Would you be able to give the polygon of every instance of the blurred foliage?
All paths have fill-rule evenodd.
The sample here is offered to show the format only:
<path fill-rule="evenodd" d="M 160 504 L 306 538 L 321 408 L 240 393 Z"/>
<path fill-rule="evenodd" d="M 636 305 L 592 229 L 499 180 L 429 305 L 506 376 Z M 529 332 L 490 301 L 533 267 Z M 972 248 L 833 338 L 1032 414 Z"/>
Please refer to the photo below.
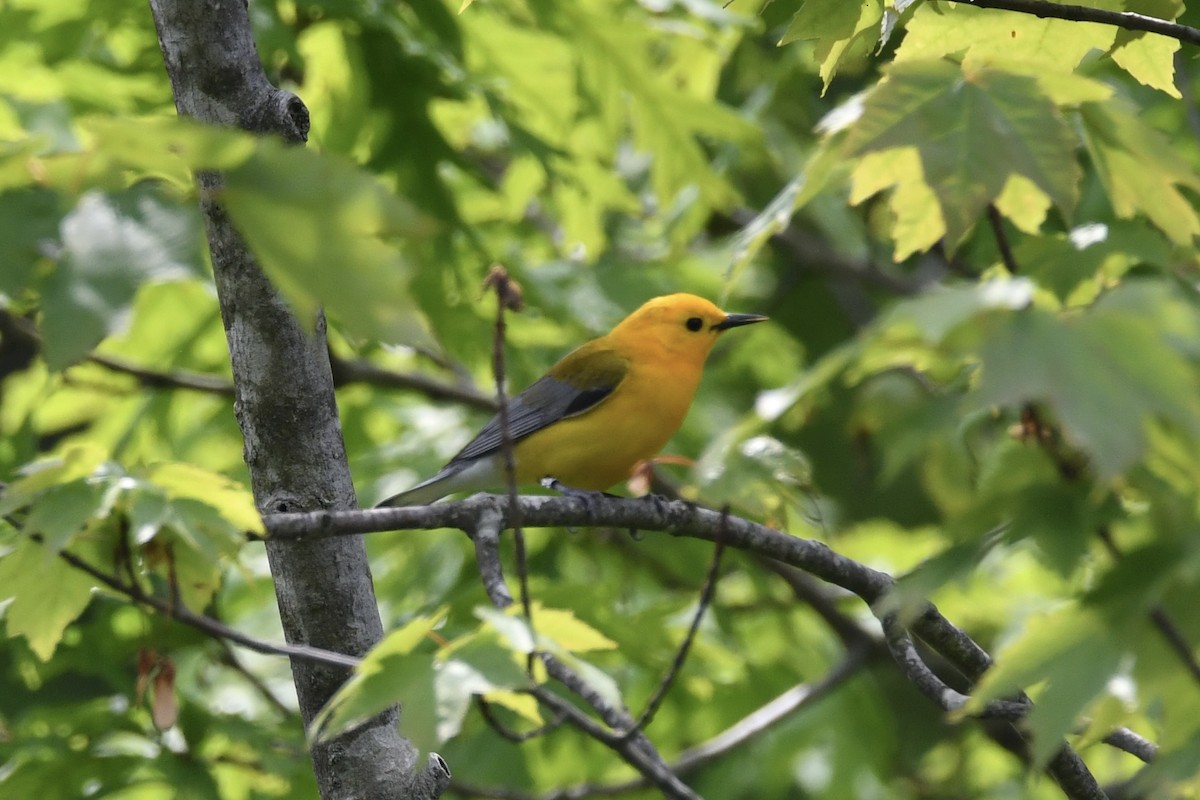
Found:
<path fill-rule="evenodd" d="M 148 8 L 109 0 L 13 0 L 0 11 L 0 474 L 10 486 L 0 500 L 0 795 L 140 797 L 315 797 L 286 661 L 240 652 L 142 610 L 55 554 L 67 552 L 109 575 L 265 638 L 281 638 L 265 556 L 241 534 L 256 527 L 227 380 L 228 359 L 190 171 L 218 167 L 229 176 L 221 198 L 269 273 L 302 316 L 327 308 L 334 354 L 490 393 L 491 308 L 478 287 L 489 264 L 501 261 L 525 287 L 529 311 L 509 323 L 509 381 L 523 387 L 574 344 L 604 331 L 648 296 L 684 289 L 773 319 L 721 344 L 690 416 L 668 450 L 697 464 L 659 467 L 687 495 L 765 521 L 902 577 L 900 600 L 929 597 L 998 658 L 976 701 L 1026 688 L 1040 703 L 1029 725 L 1030 753 L 1043 761 L 1066 734 L 1106 785 L 1130 779 L 1150 798 L 1200 793 L 1200 687 L 1148 616 L 1166 614 L 1196 655 L 1200 574 L 1200 296 L 1196 295 L 1199 171 L 1195 62 L 1165 37 L 942 2 L 824 0 L 637 2 L 626 0 L 364 3 L 342 0 L 250 4 L 261 56 L 273 81 L 298 93 L 312 112 L 311 146 L 302 151 L 177 121 Z M 509 727 L 534 727 L 543 716 L 519 688 L 534 636 L 636 711 L 651 694 L 692 617 L 711 551 L 700 543 L 611 531 L 528 531 L 536 630 L 487 608 L 468 540 L 452 532 L 378 534 L 368 540 L 388 637 L 327 713 L 334 728 L 402 697 L 406 736 L 443 754 L 464 784 L 532 790 L 629 779 L 631 771 L 604 748 L 566 729 L 518 746 L 497 736 L 471 699 L 481 695 Z M 1062 794 L 972 724 L 947 720 L 879 659 L 814 703 L 688 777 L 708 797 L 1054 798 Z M 796 683 L 818 681 L 846 656 L 835 629 L 755 560 L 732 553 L 690 659 L 649 732 L 668 758 L 710 738 Z M 364 505 L 432 473 L 482 422 L 481 411 L 359 381 L 338 390 L 345 438 Z M 1097 742 L 1112 725 L 1128 725 L 1164 746 L 1150 769 Z M 1088 5 L 1200 23 L 1178 0 L 1102 0 Z M 172 387 L 112 364 L 209 381 L 204 388 Z M 148 680 L 174 694 L 179 716 L 162 727 L 163 696 L 138 691 Z M 834 594 L 834 608 L 871 631 L 862 604 Z"/>

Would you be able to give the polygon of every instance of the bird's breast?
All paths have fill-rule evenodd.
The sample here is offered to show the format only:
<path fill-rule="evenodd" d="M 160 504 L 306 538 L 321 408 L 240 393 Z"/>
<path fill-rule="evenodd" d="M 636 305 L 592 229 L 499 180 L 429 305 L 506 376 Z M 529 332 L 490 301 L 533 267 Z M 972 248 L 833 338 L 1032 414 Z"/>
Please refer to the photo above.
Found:
<path fill-rule="evenodd" d="M 570 486 L 583 489 L 604 490 L 626 479 L 636 463 L 659 453 L 680 426 L 690 406 L 700 379 L 700 371 L 685 364 L 669 364 L 657 369 L 634 365 L 616 390 L 595 408 L 581 415 L 562 420 L 522 440 L 516 448 L 518 479 L 523 482 L 532 482 L 551 475 Z"/>

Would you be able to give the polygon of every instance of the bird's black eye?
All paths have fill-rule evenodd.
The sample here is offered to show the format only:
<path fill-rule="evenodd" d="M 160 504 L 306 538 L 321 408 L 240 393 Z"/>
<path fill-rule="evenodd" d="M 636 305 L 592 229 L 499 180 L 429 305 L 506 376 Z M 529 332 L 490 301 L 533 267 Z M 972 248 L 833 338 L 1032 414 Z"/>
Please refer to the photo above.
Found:
<path fill-rule="evenodd" d="M 703 326 L 703 320 L 699 317 L 690 317 L 685 324 L 689 331 L 696 332 L 700 330 Z"/>

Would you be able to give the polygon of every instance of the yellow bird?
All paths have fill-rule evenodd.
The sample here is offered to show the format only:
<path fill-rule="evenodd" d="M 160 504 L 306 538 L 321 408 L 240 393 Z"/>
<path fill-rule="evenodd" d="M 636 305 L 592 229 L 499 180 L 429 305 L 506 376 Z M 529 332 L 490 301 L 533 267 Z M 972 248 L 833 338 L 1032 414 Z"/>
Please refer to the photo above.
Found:
<path fill-rule="evenodd" d="M 507 403 L 517 483 L 526 484 L 549 478 L 574 489 L 602 491 L 629 477 L 634 465 L 657 454 L 680 427 L 697 389 L 708 354 L 722 331 L 768 319 L 762 315 L 726 313 L 704 298 L 682 293 L 653 298 L 620 322 L 610 333 L 586 343 L 562 358 L 549 372 Z M 456 492 L 496 489 L 505 485 L 502 428 L 497 415 L 436 475 L 380 503 L 381 507 L 424 504 Z"/>

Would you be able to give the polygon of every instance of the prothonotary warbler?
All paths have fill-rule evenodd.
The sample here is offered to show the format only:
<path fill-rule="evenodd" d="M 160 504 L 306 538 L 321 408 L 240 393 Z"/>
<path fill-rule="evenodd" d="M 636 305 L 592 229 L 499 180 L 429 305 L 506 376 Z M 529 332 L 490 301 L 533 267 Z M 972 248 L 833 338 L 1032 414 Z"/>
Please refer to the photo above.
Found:
<path fill-rule="evenodd" d="M 721 333 L 732 328 L 766 320 L 763 315 L 726 313 L 704 298 L 682 293 L 653 298 L 623 320 L 608 334 L 583 344 L 560 360 L 549 372 L 507 403 L 517 483 L 526 484 L 549 478 L 575 489 L 601 491 L 629 477 L 635 464 L 658 453 L 680 426 L 696 392 L 708 354 Z M 425 504 L 455 492 L 497 489 L 505 485 L 502 427 L 497 415 L 438 474 L 379 504 L 387 506 Z"/>

